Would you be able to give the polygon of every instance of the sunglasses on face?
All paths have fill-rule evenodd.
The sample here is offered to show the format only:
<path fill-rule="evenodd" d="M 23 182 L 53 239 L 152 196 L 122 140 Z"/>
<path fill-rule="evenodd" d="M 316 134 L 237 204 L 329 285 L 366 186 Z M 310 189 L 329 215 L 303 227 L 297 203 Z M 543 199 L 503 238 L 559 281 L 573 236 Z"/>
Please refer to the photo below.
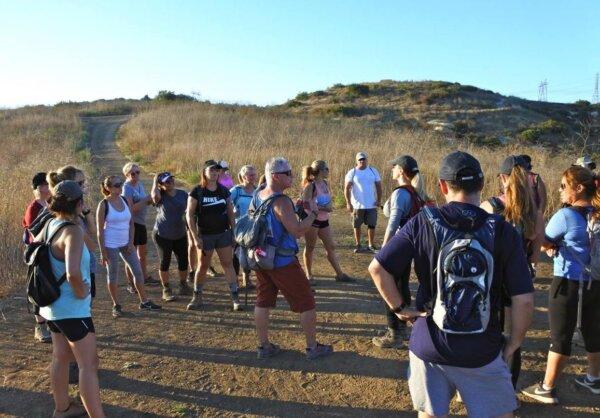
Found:
<path fill-rule="evenodd" d="M 288 177 L 292 175 L 292 171 L 290 170 L 286 171 L 280 172 L 275 172 L 272 174 L 284 174 L 288 176 Z"/>
<path fill-rule="evenodd" d="M 361 158 L 357 160 L 360 162 L 365 161 L 366 161 L 366 158 Z"/>

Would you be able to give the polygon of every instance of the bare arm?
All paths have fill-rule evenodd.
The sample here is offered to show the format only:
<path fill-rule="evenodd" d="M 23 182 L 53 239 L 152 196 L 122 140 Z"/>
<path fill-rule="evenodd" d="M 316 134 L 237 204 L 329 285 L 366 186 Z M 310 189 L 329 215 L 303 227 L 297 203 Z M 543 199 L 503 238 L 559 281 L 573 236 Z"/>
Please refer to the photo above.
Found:
<path fill-rule="evenodd" d="M 376 192 L 376 197 L 377 195 L 376 202 L 376 207 L 380 207 L 381 206 L 382 194 L 382 186 L 381 181 L 377 181 L 375 182 Z"/>
<path fill-rule="evenodd" d="M 547 188 L 541 177 L 538 177 L 538 190 L 540 201 L 540 209 L 543 215 L 545 212 L 547 204 Z"/>
<path fill-rule="evenodd" d="M 227 212 L 229 224 L 231 229 L 233 230 L 235 226 L 235 216 L 234 211 L 233 204 L 230 198 L 226 198 L 227 206 Z"/>
<path fill-rule="evenodd" d="M 188 200 L 186 214 L 186 221 L 188 225 L 189 230 L 195 246 L 199 249 L 202 249 L 202 241 L 199 235 L 198 227 L 195 219 L 194 218 L 198 202 L 194 197 L 188 196 Z"/>
<path fill-rule="evenodd" d="M 155 205 L 159 203 L 161 199 L 161 191 L 159 187 L 158 186 L 158 176 L 157 174 L 154 178 L 150 196 L 152 201 Z"/>
<path fill-rule="evenodd" d="M 352 213 L 353 209 L 351 201 L 351 196 L 352 182 L 346 182 L 344 186 L 344 195 L 346 202 L 347 209 Z"/>
<path fill-rule="evenodd" d="M 98 243 L 100 250 L 102 263 L 105 264 L 108 260 L 106 252 L 104 232 L 105 214 L 105 205 L 107 202 L 103 200 L 99 203 L 97 207 L 96 218 L 96 226 Z"/>
<path fill-rule="evenodd" d="M 284 227 L 289 233 L 298 238 L 303 236 L 308 231 L 316 217 L 315 213 L 317 209 L 314 201 L 309 201 L 310 207 L 312 212 L 303 220 L 299 222 L 295 214 L 293 206 L 290 199 L 276 199 L 273 203 L 273 209 L 276 216 L 282 223 Z"/>
<path fill-rule="evenodd" d="M 511 325 L 511 331 L 503 353 L 504 359 L 508 359 L 514 352 L 517 348 L 521 346 L 525 337 L 527 331 L 531 325 L 534 307 L 534 300 L 533 293 L 528 293 L 511 297 L 512 306 L 510 311 Z"/>
<path fill-rule="evenodd" d="M 84 282 L 80 266 L 82 255 L 84 242 L 83 231 L 78 225 L 73 226 L 68 226 L 65 231 L 64 235 L 65 255 L 65 264 L 67 280 L 72 288 L 76 297 L 82 299 L 86 297 L 89 293 L 89 288 Z"/>
<path fill-rule="evenodd" d="M 539 261 L 540 251 L 543 244 L 545 240 L 544 227 L 544 222 L 542 210 L 538 210 L 537 213 L 536 222 L 535 226 L 536 234 L 534 238 L 531 243 L 532 247 L 532 254 L 530 262 L 532 263 L 536 263 Z"/>

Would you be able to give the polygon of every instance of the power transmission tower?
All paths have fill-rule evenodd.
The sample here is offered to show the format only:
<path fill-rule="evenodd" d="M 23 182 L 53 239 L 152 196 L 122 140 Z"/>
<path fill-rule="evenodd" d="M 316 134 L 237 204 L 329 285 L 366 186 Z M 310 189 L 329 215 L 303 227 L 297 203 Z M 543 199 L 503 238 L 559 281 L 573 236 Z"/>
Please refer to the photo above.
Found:
<path fill-rule="evenodd" d="M 547 100 L 547 84 L 548 86 L 547 80 L 541 81 L 538 87 L 538 101 L 541 101 L 546 102 Z"/>
<path fill-rule="evenodd" d="M 594 92 L 592 98 L 592 102 L 593 104 L 597 104 L 600 102 L 599 89 L 599 73 L 596 73 L 595 80 L 595 85 Z"/>

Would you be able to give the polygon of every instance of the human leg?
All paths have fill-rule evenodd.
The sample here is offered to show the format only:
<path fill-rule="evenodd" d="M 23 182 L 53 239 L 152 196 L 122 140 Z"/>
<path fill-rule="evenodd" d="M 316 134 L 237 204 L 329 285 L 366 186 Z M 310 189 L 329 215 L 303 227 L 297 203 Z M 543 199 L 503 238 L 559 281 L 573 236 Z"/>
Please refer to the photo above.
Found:
<path fill-rule="evenodd" d="M 66 339 L 57 328 L 51 332 L 52 338 L 52 347 L 53 349 L 50 375 L 51 379 L 51 385 L 56 411 L 64 411 L 69 408 L 70 400 L 68 393 L 68 372 L 69 362 L 73 360 L 73 355 Z"/>
<path fill-rule="evenodd" d="M 303 258 L 305 269 L 306 275 L 309 281 L 312 281 L 312 267 L 314 250 L 316 245 L 317 238 L 318 232 L 317 228 L 311 227 L 305 234 L 305 248 L 303 254 Z"/>
<path fill-rule="evenodd" d="M 108 261 L 106 268 L 107 268 L 107 287 L 112 301 L 114 306 L 118 306 L 118 290 L 119 266 L 118 259 L 119 261 L 119 250 L 114 248 L 106 248 L 106 252 Z"/>
<path fill-rule="evenodd" d="M 333 268 L 338 278 L 344 276 L 344 273 L 341 268 L 339 262 L 336 252 L 336 247 L 335 243 L 333 239 L 331 227 L 328 226 L 324 228 L 319 228 L 317 231 L 318 237 L 320 238 L 324 245 L 328 261 Z"/>
<path fill-rule="evenodd" d="M 94 332 L 89 332 L 83 339 L 73 342 L 68 342 L 79 366 L 79 389 L 83 403 L 90 417 L 105 417 L 103 410 L 100 397 L 98 374 L 98 368 L 99 362 L 96 345 L 96 337 Z"/>
<path fill-rule="evenodd" d="M 144 284 L 145 279 L 142 272 L 140 262 L 137 253 L 132 251 L 130 252 L 126 251 L 126 247 L 124 247 L 118 250 L 121 257 L 125 263 L 131 270 L 133 274 L 134 278 L 134 284 L 137 291 L 140 303 L 144 303 L 148 301 L 145 291 Z"/>

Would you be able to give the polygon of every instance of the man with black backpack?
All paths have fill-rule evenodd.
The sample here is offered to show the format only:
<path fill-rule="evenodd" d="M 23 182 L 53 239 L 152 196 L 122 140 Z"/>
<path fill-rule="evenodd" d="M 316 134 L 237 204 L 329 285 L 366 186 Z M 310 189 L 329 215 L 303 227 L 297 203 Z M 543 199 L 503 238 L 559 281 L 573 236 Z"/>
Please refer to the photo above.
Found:
<path fill-rule="evenodd" d="M 371 263 L 369 270 L 380 293 L 400 319 L 412 321 L 413 325 L 409 346 L 409 387 L 414 406 L 420 417 L 445 416 L 449 411 L 449 403 L 457 390 L 460 394 L 470 416 L 477 417 L 501 416 L 510 417 L 517 406 L 515 394 L 506 362 L 520 345 L 531 322 L 533 310 L 533 286 L 519 235 L 513 227 L 496 215 L 489 215 L 479 207 L 484 177 L 479 163 L 472 155 L 457 151 L 446 156 L 442 161 L 439 174 L 439 187 L 448 204 L 438 208 L 426 207 L 414 217 L 388 242 Z M 392 277 L 401 273 L 413 260 L 419 284 L 416 299 L 416 310 L 408 309 Z M 502 286 L 512 299 L 512 327 L 510 336 L 504 340 L 499 322 Z"/>

